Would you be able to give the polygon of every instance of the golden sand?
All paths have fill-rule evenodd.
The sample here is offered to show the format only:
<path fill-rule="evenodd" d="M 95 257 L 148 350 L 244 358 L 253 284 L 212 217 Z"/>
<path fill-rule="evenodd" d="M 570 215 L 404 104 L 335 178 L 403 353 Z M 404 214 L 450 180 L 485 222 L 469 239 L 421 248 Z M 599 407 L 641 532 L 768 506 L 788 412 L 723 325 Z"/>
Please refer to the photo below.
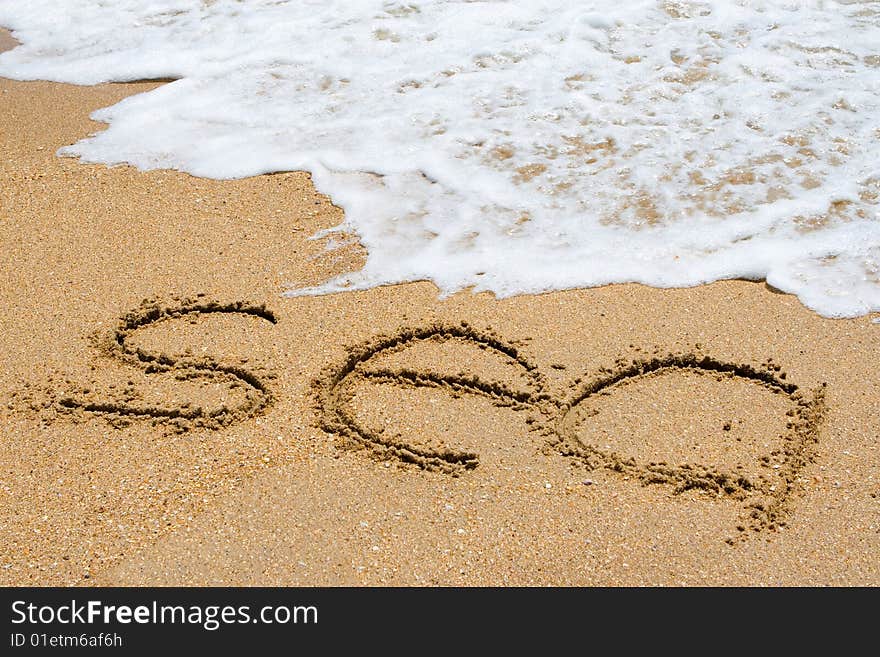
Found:
<path fill-rule="evenodd" d="M 431 283 L 418 283 L 323 297 L 283 298 L 288 285 L 314 284 L 358 267 L 364 255 L 357 246 L 331 252 L 311 234 L 339 223 L 343 214 L 301 172 L 219 182 L 172 172 L 86 165 L 54 155 L 58 148 L 102 128 L 88 114 L 156 83 L 86 87 L 0 80 L 0 126 L 4 157 L 0 166 L 0 429 L 0 584 L 413 585 L 880 584 L 880 327 L 869 319 L 826 320 L 760 283 L 733 280 L 681 291 L 626 285 L 505 299 L 462 293 L 441 301 Z"/>

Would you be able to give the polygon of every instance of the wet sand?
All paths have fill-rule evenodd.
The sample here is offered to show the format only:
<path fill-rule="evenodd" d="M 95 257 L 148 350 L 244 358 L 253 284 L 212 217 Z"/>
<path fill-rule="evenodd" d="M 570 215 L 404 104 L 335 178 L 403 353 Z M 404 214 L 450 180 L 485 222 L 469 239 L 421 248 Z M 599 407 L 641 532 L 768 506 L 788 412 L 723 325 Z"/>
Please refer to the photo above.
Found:
<path fill-rule="evenodd" d="M 342 212 L 314 190 L 307 174 L 293 172 L 232 181 L 201 180 L 178 172 L 87 165 L 54 155 L 57 149 L 101 128 L 88 113 L 155 86 L 156 82 L 92 87 L 0 80 L 0 132 L 5 156 L 0 164 L 0 336 L 0 584 L 471 585 L 566 584 L 589 585 L 880 585 L 880 326 L 869 319 L 825 320 L 762 283 L 733 280 L 680 291 L 625 285 L 499 300 L 466 292 L 441 301 L 433 284 L 417 283 L 324 297 L 284 298 L 286 288 L 317 283 L 360 266 L 364 253 L 355 245 L 331 252 L 311 234 L 341 222 Z"/>

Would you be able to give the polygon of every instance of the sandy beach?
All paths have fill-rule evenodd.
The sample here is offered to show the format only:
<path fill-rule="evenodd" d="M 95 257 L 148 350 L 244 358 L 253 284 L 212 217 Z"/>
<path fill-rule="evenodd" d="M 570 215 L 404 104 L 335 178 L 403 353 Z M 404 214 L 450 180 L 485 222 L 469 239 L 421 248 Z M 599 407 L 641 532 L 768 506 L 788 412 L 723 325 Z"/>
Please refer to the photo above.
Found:
<path fill-rule="evenodd" d="M 0 321 L 0 585 L 880 585 L 880 325 L 867 318 L 827 320 L 761 282 L 733 280 L 687 289 L 658 289 L 632 284 L 503 299 L 464 292 L 443 300 L 430 282 L 324 296 L 283 298 L 290 286 L 314 285 L 360 266 L 365 254 L 355 245 L 331 251 L 312 234 L 340 223 L 343 213 L 299 171 L 221 182 L 174 172 L 82 164 L 55 151 L 103 128 L 88 114 L 159 83 L 108 84 L 91 87 L 0 79 L 0 258 L 2 275 Z M 14 43 L 0 30 L 0 50 Z"/>

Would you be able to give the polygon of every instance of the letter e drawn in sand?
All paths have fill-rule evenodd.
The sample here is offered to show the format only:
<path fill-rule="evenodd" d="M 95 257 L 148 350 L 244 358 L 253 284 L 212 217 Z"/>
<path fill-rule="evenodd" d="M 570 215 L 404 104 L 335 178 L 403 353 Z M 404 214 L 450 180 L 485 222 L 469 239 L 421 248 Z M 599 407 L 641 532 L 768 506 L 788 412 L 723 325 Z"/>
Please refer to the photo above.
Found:
<path fill-rule="evenodd" d="M 456 325 L 435 324 L 423 327 L 403 329 L 393 336 L 382 336 L 352 349 L 344 363 L 325 372 L 323 378 L 314 383 L 321 427 L 329 433 L 345 436 L 357 444 L 368 448 L 379 458 L 393 457 L 426 469 L 441 471 L 456 476 L 477 467 L 480 459 L 476 453 L 451 449 L 438 449 L 413 445 L 385 432 L 377 432 L 359 422 L 350 406 L 356 384 L 362 381 L 408 388 L 440 388 L 456 396 L 467 394 L 488 398 L 493 404 L 518 409 L 537 408 L 551 401 L 543 392 L 544 380 L 537 368 L 520 355 L 516 347 L 487 332 L 478 331 L 467 324 Z M 517 391 L 501 383 L 487 381 L 475 375 L 443 374 L 424 369 L 396 368 L 374 364 L 382 357 L 415 346 L 459 341 L 474 346 L 521 372 L 524 383 Z"/>
<path fill-rule="evenodd" d="M 213 409 L 187 404 L 168 406 L 135 403 L 133 395 L 117 400 L 102 400 L 81 394 L 70 394 L 54 397 L 51 405 L 62 414 L 77 412 L 101 416 L 116 426 L 124 426 L 134 420 L 149 420 L 181 432 L 196 428 L 219 429 L 262 413 L 272 404 L 274 397 L 267 382 L 274 375 L 236 363 L 221 361 L 210 356 L 174 355 L 150 350 L 131 344 L 130 340 L 137 331 L 171 320 L 218 314 L 254 317 L 272 324 L 277 323 L 276 315 L 264 306 L 245 302 L 223 303 L 206 299 L 203 294 L 193 298 L 175 298 L 167 305 L 156 299 L 147 299 L 137 308 L 121 318 L 109 338 L 102 340 L 99 346 L 105 356 L 139 369 L 146 375 L 163 374 L 172 376 L 178 382 L 197 381 L 221 385 L 229 389 L 242 389 L 241 402 L 230 404 L 224 403 Z"/>
<path fill-rule="evenodd" d="M 378 337 L 349 350 L 345 361 L 325 371 L 314 387 L 320 427 L 330 434 L 342 437 L 352 446 L 368 448 L 378 459 L 394 458 L 417 467 L 458 476 L 479 466 L 480 456 L 477 452 L 417 445 L 395 432 L 376 430 L 358 418 L 353 402 L 357 387 L 365 383 L 402 389 L 437 388 L 456 396 L 472 395 L 490 399 L 493 404 L 528 413 L 530 428 L 545 437 L 547 447 L 591 470 L 605 469 L 646 485 L 669 485 L 673 496 L 690 490 L 708 498 L 726 498 L 743 506 L 738 537 L 784 525 L 804 467 L 814 460 L 819 430 L 824 414 L 825 383 L 806 395 L 770 360 L 763 367 L 727 362 L 697 353 L 655 355 L 617 362 L 615 368 L 604 368 L 584 382 L 579 379 L 567 389 L 574 391 L 568 400 L 548 394 L 542 372 L 522 355 L 515 345 L 488 331 L 479 331 L 465 323 L 400 329 L 395 335 Z M 768 395 L 767 408 L 780 411 L 780 432 L 741 444 L 740 428 L 729 421 L 718 425 L 718 438 L 700 435 L 699 440 L 720 443 L 715 453 L 727 456 L 721 466 L 689 460 L 690 451 L 672 449 L 672 458 L 651 458 L 651 444 L 629 445 L 630 454 L 611 445 L 598 444 L 582 433 L 590 422 L 602 422 L 602 414 L 588 405 L 603 396 L 633 393 L 635 387 L 645 382 L 662 383 L 669 376 L 691 377 L 691 386 L 704 380 L 722 391 L 736 385 L 753 395 Z M 384 364 L 388 356 L 406 350 L 431 349 L 430 345 L 454 341 L 467 343 L 521 373 L 521 385 L 514 388 L 470 374 L 441 374 L 428 367 L 390 367 Z M 694 403 L 701 403 L 695 388 L 684 391 Z M 727 538 L 729 544 L 741 539 Z"/>

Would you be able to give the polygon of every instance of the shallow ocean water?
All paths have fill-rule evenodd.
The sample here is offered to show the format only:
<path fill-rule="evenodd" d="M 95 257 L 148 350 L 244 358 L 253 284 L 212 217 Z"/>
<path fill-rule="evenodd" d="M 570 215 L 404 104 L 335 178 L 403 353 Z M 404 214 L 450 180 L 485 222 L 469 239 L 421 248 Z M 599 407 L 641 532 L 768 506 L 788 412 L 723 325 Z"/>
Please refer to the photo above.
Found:
<path fill-rule="evenodd" d="M 281 170 L 308 169 L 318 188 L 345 209 L 346 223 L 334 230 L 356 234 L 369 252 L 364 269 L 292 294 L 314 294 L 414 280 L 433 280 L 444 294 L 468 287 L 507 295 L 634 281 L 656 286 L 688 286 L 726 278 L 764 279 L 825 316 L 857 316 L 880 310 L 880 5 L 868 2 L 497 1 L 338 2 L 142 0 L 0 1 L 0 24 L 10 27 L 23 46 L 0 55 L 0 75 L 20 79 L 48 79 L 79 84 L 170 77 L 178 80 L 95 113 L 110 128 L 61 150 L 89 162 L 179 169 L 201 177 L 234 178 Z"/>

